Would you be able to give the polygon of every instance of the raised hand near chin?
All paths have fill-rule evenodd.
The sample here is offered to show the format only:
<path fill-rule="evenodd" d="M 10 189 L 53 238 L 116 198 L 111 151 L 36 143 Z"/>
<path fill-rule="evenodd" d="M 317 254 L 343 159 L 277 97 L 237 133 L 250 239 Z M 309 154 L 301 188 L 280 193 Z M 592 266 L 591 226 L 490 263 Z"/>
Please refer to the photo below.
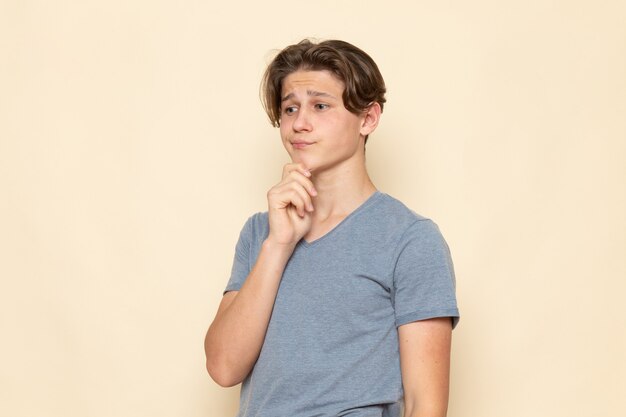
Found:
<path fill-rule="evenodd" d="M 295 246 L 306 234 L 310 229 L 312 224 L 313 200 L 317 193 L 311 180 L 311 174 L 301 163 L 289 163 L 284 166 L 281 181 L 270 189 L 267 194 L 270 232 L 267 239 L 273 243 L 288 246 Z"/>

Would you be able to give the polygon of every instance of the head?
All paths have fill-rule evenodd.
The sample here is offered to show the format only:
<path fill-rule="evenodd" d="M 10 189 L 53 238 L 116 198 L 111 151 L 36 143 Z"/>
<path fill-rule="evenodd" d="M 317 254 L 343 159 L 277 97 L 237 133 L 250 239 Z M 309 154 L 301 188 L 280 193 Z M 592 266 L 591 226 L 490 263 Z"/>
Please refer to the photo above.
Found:
<path fill-rule="evenodd" d="M 297 44 L 288 46 L 278 53 L 266 70 L 261 87 L 262 100 L 266 111 L 273 126 L 280 127 L 281 121 L 281 106 L 283 82 L 288 75 L 298 71 L 327 71 L 343 84 L 343 91 L 342 95 L 343 105 L 348 111 L 358 115 L 364 113 L 373 103 L 378 103 L 381 113 L 385 102 L 385 94 L 386 90 L 383 78 L 376 64 L 370 56 L 360 49 L 346 42 L 338 40 L 331 40 L 314 43 L 306 39 Z"/>

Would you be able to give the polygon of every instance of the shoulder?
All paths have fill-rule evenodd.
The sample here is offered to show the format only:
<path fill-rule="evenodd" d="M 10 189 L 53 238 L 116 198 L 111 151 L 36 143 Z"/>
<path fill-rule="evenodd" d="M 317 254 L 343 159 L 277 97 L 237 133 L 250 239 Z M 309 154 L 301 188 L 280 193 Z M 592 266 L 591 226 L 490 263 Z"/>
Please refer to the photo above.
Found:
<path fill-rule="evenodd" d="M 404 220 L 408 221 L 423 220 L 428 219 L 410 208 L 398 199 L 388 194 L 383 192 L 379 192 L 381 204 L 378 204 L 379 210 L 383 210 L 398 216 Z"/>
<path fill-rule="evenodd" d="M 435 224 L 431 219 L 420 214 L 407 206 L 400 200 L 388 194 L 380 192 L 380 204 L 377 205 L 377 216 L 380 220 L 387 227 L 403 233 L 411 228 L 419 228 L 419 225 Z"/>
<path fill-rule="evenodd" d="M 381 201 L 377 208 L 378 211 L 377 216 L 380 220 L 382 227 L 394 236 L 395 244 L 395 251 L 397 256 L 408 245 L 448 252 L 449 248 L 436 222 L 430 218 L 420 214 L 408 207 L 401 201 L 396 198 L 382 192 Z"/>
<path fill-rule="evenodd" d="M 264 239 L 267 235 L 269 231 L 269 227 L 268 212 L 256 212 L 247 218 L 241 231 L 241 236 L 247 239 L 251 240 Z"/>
<path fill-rule="evenodd" d="M 249 223 L 251 227 L 256 228 L 262 228 L 269 225 L 268 220 L 269 220 L 267 211 L 263 212 L 257 212 L 253 214 L 248 218 L 247 223 Z"/>

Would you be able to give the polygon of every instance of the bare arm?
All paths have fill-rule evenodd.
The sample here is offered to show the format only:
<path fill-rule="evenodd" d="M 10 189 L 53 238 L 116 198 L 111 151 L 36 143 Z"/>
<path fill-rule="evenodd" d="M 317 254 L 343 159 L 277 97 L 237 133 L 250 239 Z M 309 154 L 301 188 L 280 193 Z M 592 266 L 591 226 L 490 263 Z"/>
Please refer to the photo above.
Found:
<path fill-rule="evenodd" d="M 398 327 L 402 379 L 405 395 L 405 410 L 404 417 L 445 417 L 447 413 L 449 386 L 451 340 L 452 327 L 450 318 L 444 317 L 418 321 Z"/>
<path fill-rule="evenodd" d="M 207 332 L 205 339 L 206 366 L 210 376 L 221 386 L 232 386 L 241 382 L 253 368 L 262 347 L 282 275 L 285 267 L 298 241 L 310 230 L 312 205 L 311 196 L 317 194 L 309 178 L 310 174 L 301 164 L 288 164 L 284 167 L 282 180 L 268 192 L 269 219 L 270 233 L 263 243 L 256 262 L 240 290 L 228 292 L 223 298 L 213 321 Z"/>
<path fill-rule="evenodd" d="M 288 247 L 278 247 L 267 241 L 263 245 L 257 261 L 240 291 L 229 292 L 224 295 L 215 318 L 208 331 L 205 340 L 206 364 L 208 372 L 217 383 L 223 386 L 232 386 L 241 382 L 247 375 L 255 363 L 262 346 L 283 271 L 293 249 Z"/>

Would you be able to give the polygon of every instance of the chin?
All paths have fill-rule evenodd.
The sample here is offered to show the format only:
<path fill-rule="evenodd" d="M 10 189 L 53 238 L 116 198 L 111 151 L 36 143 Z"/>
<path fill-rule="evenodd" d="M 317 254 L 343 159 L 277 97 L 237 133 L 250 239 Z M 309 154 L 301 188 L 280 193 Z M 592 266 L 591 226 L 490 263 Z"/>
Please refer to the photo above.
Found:
<path fill-rule="evenodd" d="M 296 156 L 291 156 L 292 162 L 295 163 L 300 163 L 304 165 L 309 171 L 313 171 L 315 168 L 317 164 L 309 158 L 304 158 Z"/>

